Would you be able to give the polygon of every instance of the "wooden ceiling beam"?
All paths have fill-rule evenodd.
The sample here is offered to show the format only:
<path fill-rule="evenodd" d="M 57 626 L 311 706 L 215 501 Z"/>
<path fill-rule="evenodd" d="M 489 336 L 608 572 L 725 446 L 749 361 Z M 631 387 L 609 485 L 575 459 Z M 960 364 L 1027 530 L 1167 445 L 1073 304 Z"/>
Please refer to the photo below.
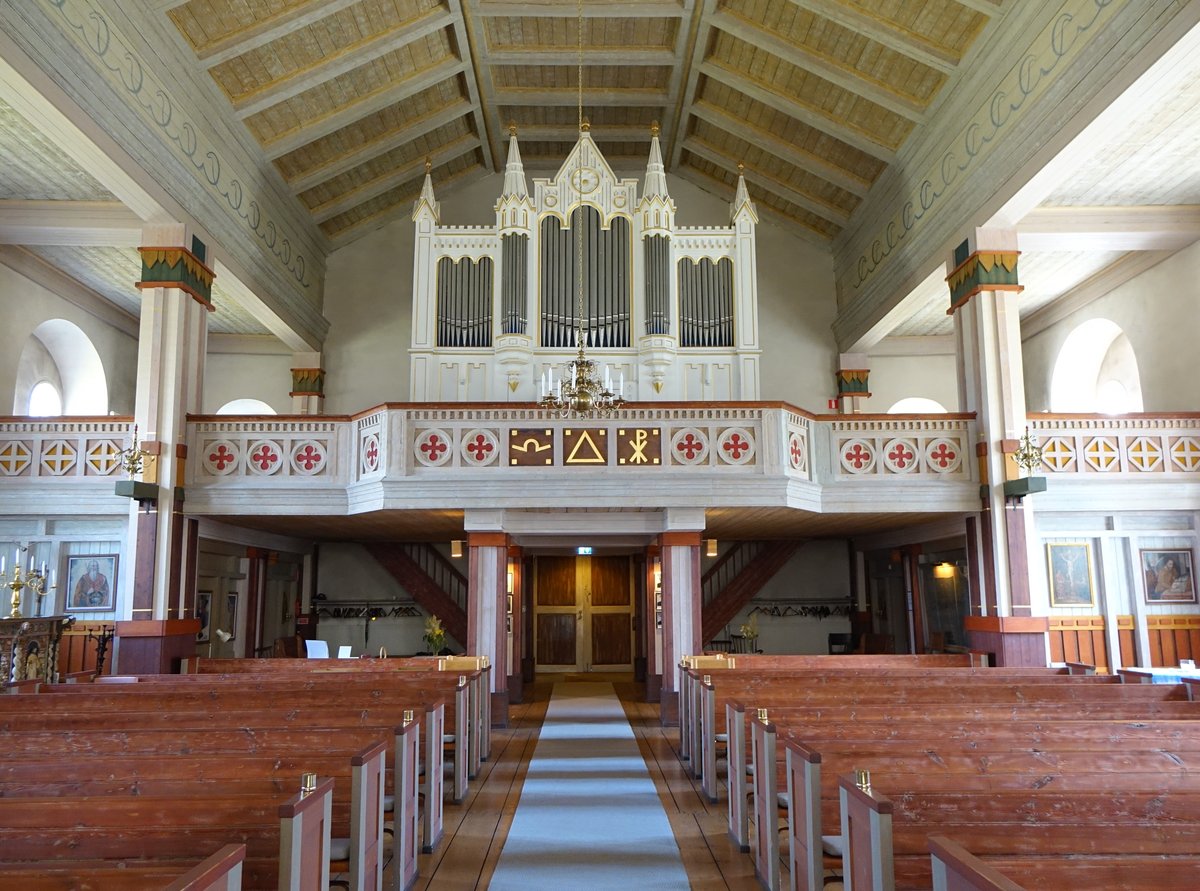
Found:
<path fill-rule="evenodd" d="M 615 18 L 685 18 L 689 13 L 690 3 L 681 3 L 674 0 L 652 0 L 648 2 L 630 3 L 624 2 L 612 3 L 599 0 L 589 0 L 583 4 L 582 11 L 584 19 Z M 575 18 L 575 7 L 565 5 L 546 5 L 531 3 L 491 2 L 476 3 L 476 12 L 484 18 Z"/>
<path fill-rule="evenodd" d="M 413 187 L 398 197 L 396 203 L 337 231 L 329 236 L 333 250 L 337 250 L 368 232 L 379 228 L 397 219 L 406 219 L 411 221 L 412 203 L 419 195 L 421 184 L 414 180 Z M 436 186 L 437 193 L 442 196 L 450 193 L 460 186 L 478 179 L 488 171 L 481 165 L 477 164 L 464 169 L 447 179 L 439 181 Z"/>
<path fill-rule="evenodd" d="M 762 49 L 789 64 L 809 72 L 890 112 L 917 124 L 924 124 L 926 120 L 924 105 L 899 93 L 851 68 L 844 67 L 823 56 L 796 44 L 741 18 L 719 10 L 708 17 L 711 25 L 739 40 Z"/>
<path fill-rule="evenodd" d="M 460 47 L 465 47 L 470 55 L 470 73 L 467 79 L 467 90 L 475 111 L 475 130 L 484 140 L 484 164 L 490 172 L 503 169 L 506 158 L 504 151 L 498 148 L 499 140 L 503 138 L 504 125 L 495 102 L 485 102 L 484 97 L 493 95 L 497 85 L 492 82 L 492 64 L 487 59 L 487 37 L 484 33 L 484 21 L 475 12 L 479 5 L 477 0 L 467 0 L 467 5 L 463 7 L 462 0 L 449 0 L 450 6 L 455 13 L 455 37 Z"/>
<path fill-rule="evenodd" d="M 1076 206 L 1040 207 L 1030 212 L 1017 224 L 1018 244 L 1022 251 L 1056 251 L 1071 252 L 1094 251 L 1147 251 L 1178 250 L 1200 240 L 1200 206 L 1192 205 L 1101 207 Z"/>
<path fill-rule="evenodd" d="M 789 0 L 795 5 L 852 31 L 859 33 L 877 43 L 944 74 L 953 73 L 957 68 L 959 60 L 955 54 L 929 41 L 875 16 L 858 11 L 849 5 L 832 0 Z"/>
<path fill-rule="evenodd" d="M 675 65 L 676 59 L 673 49 L 654 47 L 649 48 L 631 47 L 589 49 L 585 47 L 582 62 L 584 66 L 630 66 L 669 67 Z M 540 66 L 562 66 L 575 67 L 580 63 L 577 49 L 570 47 L 539 46 L 535 47 L 490 50 L 487 56 L 488 63 L 497 65 Z"/>
<path fill-rule="evenodd" d="M 434 114 L 412 121 L 406 126 L 360 147 L 356 150 L 337 157 L 327 163 L 288 180 L 288 187 L 297 195 L 339 176 L 355 167 L 411 142 L 472 112 L 473 106 L 465 100 L 459 100 Z"/>
<path fill-rule="evenodd" d="M 822 179 L 860 198 L 865 198 L 872 184 L 825 159 L 797 147 L 707 102 L 697 102 L 692 105 L 690 112 L 692 116 L 724 131 L 732 136 L 746 141 L 768 152 L 781 160 Z"/>
<path fill-rule="evenodd" d="M 896 157 L 894 150 L 880 144 L 865 134 L 821 113 L 774 92 L 740 73 L 735 72 L 706 60 L 700 67 L 702 74 L 738 91 L 759 102 L 888 164 L 895 163 Z"/>
<path fill-rule="evenodd" d="M 291 33 L 348 8 L 362 0 L 309 0 L 211 42 L 198 50 L 196 55 L 204 69 L 211 69 L 239 56 L 262 47 Z"/>
<path fill-rule="evenodd" d="M 0 200 L 0 244 L 55 246 L 68 245 L 137 247 L 143 243 L 144 221 L 119 201 L 13 200 Z"/>
<path fill-rule="evenodd" d="M 495 91 L 493 101 L 496 106 L 531 106 L 577 107 L 579 93 L 574 89 L 542 89 L 508 88 Z M 666 94 L 659 90 L 616 89 L 612 90 L 584 90 L 584 110 L 586 115 L 588 107 L 663 107 L 668 98 Z"/>
<path fill-rule="evenodd" d="M 271 107 L 301 94 L 325 82 L 363 66 L 399 48 L 451 26 L 455 20 L 451 13 L 443 9 L 434 11 L 325 58 L 320 64 L 297 71 L 245 96 L 232 100 L 237 119 L 244 120 Z"/>
<path fill-rule="evenodd" d="M 996 16 L 1003 13 L 1004 0 L 954 0 L 957 4 L 963 7 L 983 14 L 987 16 Z"/>
<path fill-rule="evenodd" d="M 560 125 L 534 125 L 519 128 L 518 136 L 521 141 L 537 142 L 544 141 L 575 143 L 578 137 L 578 127 L 574 122 Z M 650 143 L 651 135 L 648 127 L 634 126 L 622 126 L 618 127 L 596 126 L 591 131 L 592 139 L 599 144 L 608 143 Z"/>
<path fill-rule="evenodd" d="M 263 146 L 265 157 L 269 160 L 275 160 L 320 138 L 324 137 L 395 104 L 411 97 L 447 79 L 461 74 L 467 66 L 461 59 L 447 59 L 434 66 L 424 70 L 390 88 L 343 107 L 333 114 L 312 121 Z"/>
<path fill-rule="evenodd" d="M 770 219 L 783 227 L 788 233 L 793 234 L 805 241 L 829 251 L 831 243 L 830 237 L 812 227 L 806 222 L 782 213 L 768 206 L 756 203 L 756 209 L 760 218 Z M 690 166 L 681 164 L 673 173 L 715 197 L 732 202 L 733 189 L 721 181 Z"/>
<path fill-rule="evenodd" d="M 312 208 L 313 217 L 319 223 L 325 222 L 402 184 L 407 180 L 423 175 L 425 168 L 425 157 L 413 160 L 403 167 L 397 168 L 331 200 Z M 433 166 L 438 167 L 463 155 L 475 151 L 481 147 L 481 142 L 476 134 L 470 134 L 462 137 L 442 147 L 430 156 Z"/>
<path fill-rule="evenodd" d="M 716 0 L 698 0 L 698 20 L 688 56 L 687 77 L 679 96 L 679 111 L 673 131 L 669 134 L 671 139 L 668 149 L 668 159 L 667 168 L 673 171 L 680 166 L 683 140 L 687 132 L 687 112 L 695 105 L 701 67 L 706 55 L 711 36 L 710 19 L 716 9 Z"/>
<path fill-rule="evenodd" d="M 792 204 L 826 220 L 843 229 L 847 223 L 850 215 L 848 211 L 831 206 L 813 197 L 800 192 L 786 184 L 749 167 L 744 167 L 743 174 L 746 181 L 774 194 Z M 683 147 L 685 151 L 719 167 L 735 170 L 742 159 L 732 157 L 719 149 L 690 136 L 684 142 Z"/>
<path fill-rule="evenodd" d="M 678 123 L 683 115 L 683 94 L 692 57 L 694 41 L 698 39 L 700 28 L 700 13 L 704 3 L 694 0 L 685 0 L 689 17 L 677 30 L 673 52 L 676 59 L 671 69 L 667 90 L 668 96 L 663 116 L 660 120 L 660 143 L 667 145 L 668 157 L 671 148 L 679 141 Z"/>

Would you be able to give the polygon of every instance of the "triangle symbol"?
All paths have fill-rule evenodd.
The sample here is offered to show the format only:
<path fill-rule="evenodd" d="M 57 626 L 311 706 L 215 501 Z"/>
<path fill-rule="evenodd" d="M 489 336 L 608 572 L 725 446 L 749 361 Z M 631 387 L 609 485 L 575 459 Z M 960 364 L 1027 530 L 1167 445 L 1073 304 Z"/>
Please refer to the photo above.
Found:
<path fill-rule="evenodd" d="M 566 460 L 566 464 L 607 464 L 606 460 L 591 435 L 591 431 L 581 430 L 577 440 Z M 584 449 L 586 443 L 587 449 Z"/>

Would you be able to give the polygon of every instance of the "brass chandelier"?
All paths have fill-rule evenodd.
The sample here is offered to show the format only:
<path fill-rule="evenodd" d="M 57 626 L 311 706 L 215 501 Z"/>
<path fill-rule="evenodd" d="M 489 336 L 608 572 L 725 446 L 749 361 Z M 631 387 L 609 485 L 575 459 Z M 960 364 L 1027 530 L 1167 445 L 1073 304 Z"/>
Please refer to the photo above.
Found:
<path fill-rule="evenodd" d="M 581 203 L 575 230 L 577 283 L 577 302 L 576 335 L 578 350 L 576 357 L 568 362 L 557 382 L 552 370 L 543 376 L 540 408 L 564 418 L 602 418 L 611 416 L 624 405 L 623 390 L 624 384 L 623 371 L 620 377 L 617 392 L 612 391 L 612 381 L 606 365 L 602 374 L 598 372 L 596 363 L 587 358 L 585 351 L 585 308 L 583 270 L 584 239 L 582 234 L 583 208 Z M 578 97 L 577 106 L 579 133 L 587 132 L 588 126 L 583 117 L 583 27 L 582 0 L 577 0 L 578 69 L 577 74 Z M 582 152 L 577 152 L 578 171 L 583 169 Z"/>

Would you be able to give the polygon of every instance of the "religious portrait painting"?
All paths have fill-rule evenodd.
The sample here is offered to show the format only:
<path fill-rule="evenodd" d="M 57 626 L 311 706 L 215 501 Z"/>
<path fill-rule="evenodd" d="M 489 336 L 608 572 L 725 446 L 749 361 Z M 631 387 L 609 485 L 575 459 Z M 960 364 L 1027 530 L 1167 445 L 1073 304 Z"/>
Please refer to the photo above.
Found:
<path fill-rule="evenodd" d="M 1190 549 L 1142 549 L 1140 553 L 1146 603 L 1197 603 L 1197 592 L 1192 569 L 1192 553 Z"/>
<path fill-rule="evenodd" d="M 211 638 L 212 600 L 213 596 L 212 592 L 201 591 L 197 593 L 195 616 L 200 622 L 200 627 L 196 639 L 196 643 L 208 643 Z"/>
<path fill-rule="evenodd" d="M 1087 542 L 1047 543 L 1047 559 L 1050 589 L 1050 606 L 1055 607 L 1093 607 L 1095 603 L 1094 580 L 1091 545 Z"/>
<path fill-rule="evenodd" d="M 115 553 L 68 556 L 65 575 L 68 581 L 65 593 L 65 609 L 66 613 L 112 611 L 115 607 L 116 576 L 118 557 Z"/>

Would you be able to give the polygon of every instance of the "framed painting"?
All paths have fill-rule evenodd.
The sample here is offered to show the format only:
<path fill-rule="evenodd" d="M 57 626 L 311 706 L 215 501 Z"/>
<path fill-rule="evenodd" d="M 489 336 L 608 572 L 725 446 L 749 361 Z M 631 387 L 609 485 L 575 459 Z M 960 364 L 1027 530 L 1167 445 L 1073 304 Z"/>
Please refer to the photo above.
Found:
<path fill-rule="evenodd" d="M 118 554 L 93 554 L 67 557 L 66 577 L 68 581 L 65 599 L 67 613 L 112 611 L 115 607 L 115 595 Z"/>
<path fill-rule="evenodd" d="M 212 603 L 213 593 L 202 591 L 197 593 L 195 616 L 200 622 L 200 628 L 196 638 L 196 643 L 208 643 L 211 638 Z"/>
<path fill-rule="evenodd" d="M 1197 603 L 1197 593 L 1193 573 L 1192 553 L 1190 549 L 1141 549 L 1140 553 L 1142 574 L 1144 581 L 1146 603 Z"/>
<path fill-rule="evenodd" d="M 1050 589 L 1050 606 L 1055 607 L 1091 607 L 1095 605 L 1094 579 L 1091 544 L 1087 542 L 1068 542 L 1064 543 L 1047 543 L 1047 560 Z"/>
<path fill-rule="evenodd" d="M 226 642 L 236 639 L 238 592 L 227 592 L 226 617 L 230 635 Z"/>

